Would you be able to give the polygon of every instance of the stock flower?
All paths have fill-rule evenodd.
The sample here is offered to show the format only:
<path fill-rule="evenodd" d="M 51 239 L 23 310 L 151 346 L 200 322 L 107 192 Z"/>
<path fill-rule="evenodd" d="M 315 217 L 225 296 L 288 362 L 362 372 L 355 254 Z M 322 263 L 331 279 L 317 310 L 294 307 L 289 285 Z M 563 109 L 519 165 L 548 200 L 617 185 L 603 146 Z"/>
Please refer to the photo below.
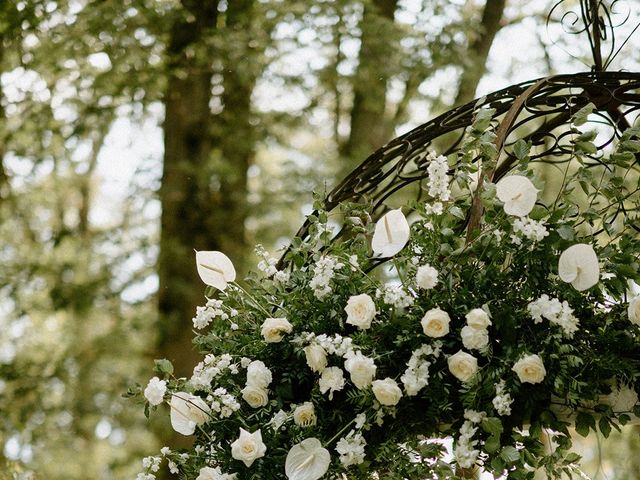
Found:
<path fill-rule="evenodd" d="M 433 267 L 429 265 L 423 265 L 418 268 L 416 274 L 416 283 L 418 287 L 426 290 L 434 288 L 438 282 L 438 271 Z"/>
<path fill-rule="evenodd" d="M 541 358 L 535 354 L 527 355 L 522 358 L 513 365 L 512 369 L 518 376 L 522 383 L 531 383 L 533 384 L 542 382 L 546 375 L 546 371 Z"/>
<path fill-rule="evenodd" d="M 262 440 L 261 431 L 260 429 L 252 433 L 240 428 L 240 436 L 231 445 L 231 452 L 234 459 L 242 461 L 247 467 L 250 467 L 256 459 L 263 457 L 266 451 L 266 447 Z"/>
<path fill-rule="evenodd" d="M 527 216 L 531 211 L 535 205 L 538 191 L 533 184 L 527 177 L 519 175 L 513 175 L 502 178 L 496 185 L 496 195 L 504 204 L 504 210 L 506 214 L 521 217 Z"/>
<path fill-rule="evenodd" d="M 286 318 L 267 318 L 263 323 L 261 329 L 261 333 L 267 343 L 278 343 L 282 341 L 283 335 L 292 331 L 292 326 Z"/>
<path fill-rule="evenodd" d="M 558 267 L 558 273 L 561 280 L 567 283 L 571 283 L 576 290 L 581 291 L 587 290 L 597 284 L 599 280 L 600 272 L 598 262 L 598 258 L 592 246 L 587 244 L 575 244 L 565 250 L 560 257 Z"/>
<path fill-rule="evenodd" d="M 158 405 L 162 403 L 166 389 L 166 381 L 161 380 L 157 377 L 152 377 L 149 382 L 147 386 L 144 391 L 144 395 L 151 405 Z"/>
<path fill-rule="evenodd" d="M 374 378 L 377 368 L 373 359 L 365 356 L 359 351 L 349 354 L 344 364 L 345 370 L 349 372 L 351 380 L 358 389 L 363 389 L 370 385 Z"/>
<path fill-rule="evenodd" d="M 236 271 L 230 259 L 224 254 L 218 251 L 196 251 L 196 257 L 197 271 L 202 281 L 206 284 L 220 290 L 225 290 L 228 282 L 233 282 L 236 277 Z"/>
<path fill-rule="evenodd" d="M 455 354 L 448 358 L 448 366 L 451 373 L 462 382 L 467 382 L 475 375 L 478 369 L 477 360 L 474 356 L 460 350 Z"/>
<path fill-rule="evenodd" d="M 352 296 L 348 299 L 347 304 L 344 310 L 347 314 L 347 318 L 346 323 L 353 325 L 362 330 L 370 328 L 372 321 L 376 314 L 375 304 L 372 298 L 366 294 L 359 294 L 361 295 Z"/>
<path fill-rule="evenodd" d="M 301 427 L 307 427 L 314 426 L 317 420 L 314 407 L 311 402 L 306 402 L 296 407 L 293 413 L 293 417 L 295 424 Z"/>
<path fill-rule="evenodd" d="M 461 337 L 464 347 L 471 350 L 473 349 L 480 350 L 484 349 L 489 343 L 488 333 L 486 329 L 479 329 L 468 325 L 463 327 L 461 331 Z"/>
<path fill-rule="evenodd" d="M 267 405 L 268 401 L 268 391 L 264 388 L 259 387 L 251 384 L 247 384 L 241 391 L 243 399 L 253 408 L 258 408 Z"/>
<path fill-rule="evenodd" d="M 320 392 L 324 394 L 329 390 L 329 399 L 332 400 L 334 392 L 342 390 L 345 383 L 343 372 L 339 367 L 329 367 L 324 369 L 319 380 L 319 384 Z"/>
<path fill-rule="evenodd" d="M 322 447 L 321 442 L 316 438 L 308 438 L 293 446 L 288 452 L 285 463 L 285 471 L 286 475 L 289 480 L 319 480 L 327 471 L 331 461 L 329 451 Z"/>
<path fill-rule="evenodd" d="M 402 392 L 395 381 L 391 378 L 386 378 L 383 380 L 376 380 L 372 382 L 372 390 L 379 403 L 386 406 L 393 406 L 397 404 L 402 396 Z"/>
<path fill-rule="evenodd" d="M 402 250 L 409 239 L 410 235 L 410 228 L 406 218 L 400 209 L 390 211 L 380 218 L 376 224 L 374 234 L 372 240 L 372 247 L 374 254 L 384 257 L 389 257 L 393 256 Z"/>
<path fill-rule="evenodd" d="M 272 381 L 272 376 L 271 372 L 265 365 L 262 361 L 257 360 L 250 363 L 247 368 L 247 385 L 252 385 L 256 387 L 266 389 Z"/>
<path fill-rule="evenodd" d="M 170 417 L 172 426 L 176 432 L 180 433 L 186 436 L 191 435 L 195 432 L 196 426 L 202 425 L 209 420 L 211 409 L 200 397 L 184 392 L 177 392 L 172 395 L 170 403 Z"/>
<path fill-rule="evenodd" d="M 439 308 L 433 308 L 425 313 L 421 321 L 421 326 L 422 324 L 424 334 L 433 338 L 437 338 L 445 336 L 449 331 L 450 318 L 447 312 L 444 311 Z"/>
<path fill-rule="evenodd" d="M 317 344 L 313 344 L 306 346 L 303 350 L 305 354 L 307 364 L 313 372 L 321 373 L 324 370 L 328 363 L 327 359 L 326 352 L 323 347 Z"/>
<path fill-rule="evenodd" d="M 629 320 L 633 323 L 640 326 L 640 295 L 633 298 L 629 301 L 628 309 L 627 311 Z"/>
<path fill-rule="evenodd" d="M 467 322 L 467 325 L 475 329 L 485 329 L 492 324 L 489 316 L 487 312 L 481 308 L 475 308 L 468 312 L 465 317 Z"/>

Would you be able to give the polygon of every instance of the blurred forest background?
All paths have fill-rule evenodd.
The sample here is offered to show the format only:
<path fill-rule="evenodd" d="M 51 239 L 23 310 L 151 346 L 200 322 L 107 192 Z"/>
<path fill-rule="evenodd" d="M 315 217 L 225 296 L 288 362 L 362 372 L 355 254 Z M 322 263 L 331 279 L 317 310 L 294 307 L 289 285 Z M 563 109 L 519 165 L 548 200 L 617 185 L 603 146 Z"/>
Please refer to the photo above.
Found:
<path fill-rule="evenodd" d="M 221 250 L 231 257 L 241 274 L 257 262 L 252 247 L 259 242 L 276 255 L 311 210 L 312 192 L 326 193 L 338 179 L 391 138 L 477 96 L 531 78 L 590 69 L 588 46 L 581 38 L 563 34 L 557 19 L 545 20 L 553 2 L 515 0 L 0 0 L 0 478 L 58 479 L 134 479 L 143 456 L 153 454 L 171 440 L 162 420 L 147 421 L 140 406 L 121 398 L 129 385 L 148 381 L 155 357 L 173 359 L 179 374 L 189 374 L 198 357 L 191 346 L 191 318 L 205 291 L 194 269 L 193 250 Z M 584 441 L 585 471 L 595 478 L 640 479 L 640 434 L 631 427 L 604 444 Z M 640 70 L 640 39 L 636 34 L 617 58 L 612 69 Z M 629 0 L 633 16 L 639 9 L 636 0 Z"/>

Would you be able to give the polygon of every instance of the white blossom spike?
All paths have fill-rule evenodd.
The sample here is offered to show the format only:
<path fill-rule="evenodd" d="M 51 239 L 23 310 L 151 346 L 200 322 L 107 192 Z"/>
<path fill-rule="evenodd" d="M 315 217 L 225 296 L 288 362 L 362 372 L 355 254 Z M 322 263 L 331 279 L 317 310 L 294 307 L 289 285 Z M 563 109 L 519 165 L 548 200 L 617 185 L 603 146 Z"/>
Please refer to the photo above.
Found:
<path fill-rule="evenodd" d="M 372 247 L 374 254 L 384 257 L 390 257 L 401 251 L 404 247 L 409 239 L 410 233 L 410 228 L 406 218 L 400 209 L 390 211 L 377 221 L 372 241 Z"/>
<path fill-rule="evenodd" d="M 225 290 L 228 282 L 234 281 L 236 277 L 236 271 L 230 259 L 224 254 L 218 251 L 196 251 L 196 257 L 197 271 L 202 281 L 206 284 L 220 290 Z"/>

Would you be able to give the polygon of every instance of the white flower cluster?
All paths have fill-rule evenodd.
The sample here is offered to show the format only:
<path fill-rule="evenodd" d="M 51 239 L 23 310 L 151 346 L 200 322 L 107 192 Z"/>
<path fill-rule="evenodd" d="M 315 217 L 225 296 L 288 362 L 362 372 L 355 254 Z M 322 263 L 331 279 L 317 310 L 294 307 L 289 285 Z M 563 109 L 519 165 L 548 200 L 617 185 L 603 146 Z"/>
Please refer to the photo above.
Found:
<path fill-rule="evenodd" d="M 436 341 L 433 346 L 425 344 L 412 352 L 412 356 L 407 364 L 408 367 L 400 379 L 404 386 L 406 394 L 410 396 L 415 396 L 423 388 L 428 385 L 429 375 L 428 368 L 432 363 L 424 357 L 431 356 L 437 358 L 441 352 L 442 342 Z"/>
<path fill-rule="evenodd" d="M 229 394 L 225 388 L 219 387 L 214 390 L 206 399 L 210 402 L 211 410 L 220 414 L 220 417 L 225 418 L 229 417 L 236 411 L 240 409 L 240 404 L 232 394 Z"/>
<path fill-rule="evenodd" d="M 384 290 L 376 289 L 376 298 L 382 297 L 384 303 L 400 309 L 412 306 L 415 300 L 413 296 L 405 291 L 402 285 L 389 285 L 382 288 Z"/>
<path fill-rule="evenodd" d="M 230 315 L 222 310 L 223 303 L 221 300 L 209 299 L 205 306 L 198 306 L 196 309 L 196 315 L 192 320 L 194 327 L 199 330 L 209 325 L 215 318 L 219 318 L 223 320 L 229 320 Z M 230 312 L 232 317 L 237 315 L 237 311 L 233 310 Z"/>
<path fill-rule="evenodd" d="M 511 404 L 513 403 L 513 399 L 506 389 L 506 385 L 504 380 L 502 380 L 495 384 L 496 391 L 496 395 L 492 401 L 494 407 L 497 413 L 502 416 L 507 416 L 511 414 Z"/>
<path fill-rule="evenodd" d="M 314 275 L 310 282 L 309 286 L 314 292 L 314 294 L 317 299 L 321 299 L 327 296 L 332 290 L 329 284 L 334 275 L 335 270 L 338 270 L 344 267 L 344 264 L 335 257 L 331 256 L 326 256 L 317 261 L 313 269 L 313 273 Z"/>
<path fill-rule="evenodd" d="M 364 437 L 358 432 L 352 429 L 347 435 L 339 440 L 335 448 L 340 455 L 339 459 L 343 466 L 347 467 L 353 465 L 357 465 L 363 463 L 365 456 L 364 448 L 366 444 Z"/>
<path fill-rule="evenodd" d="M 285 424 L 289 417 L 289 416 L 284 410 L 280 409 L 277 413 L 275 413 L 269 423 L 274 431 L 278 430 Z"/>
<path fill-rule="evenodd" d="M 207 354 L 202 362 L 199 362 L 194 368 L 192 376 L 189 381 L 190 385 L 197 389 L 210 390 L 213 379 L 228 370 L 230 373 L 234 374 L 238 373 L 238 366 L 233 362 L 233 358 L 228 354 L 224 354 L 218 357 L 217 357 L 212 354 Z"/>
<path fill-rule="evenodd" d="M 435 268 L 428 264 L 426 264 L 419 267 L 416 272 L 416 283 L 419 288 L 427 290 L 434 288 L 438 282 L 438 272 Z"/>
<path fill-rule="evenodd" d="M 302 335 L 304 343 L 315 343 L 324 349 L 326 353 L 343 357 L 349 352 L 353 350 L 353 343 L 351 337 L 344 337 L 338 334 L 332 336 L 324 334 L 316 335 L 312 333 Z"/>
<path fill-rule="evenodd" d="M 435 215 L 437 216 L 442 214 L 444 210 L 444 205 L 440 202 L 434 202 L 431 204 L 425 204 L 425 213 L 429 215 Z"/>
<path fill-rule="evenodd" d="M 511 235 L 512 243 L 519 245 L 522 243 L 521 236 L 522 236 L 534 242 L 539 242 L 549 235 L 549 233 L 543 221 L 538 221 L 531 219 L 528 217 L 517 217 L 513 223 L 513 228 L 514 234 Z"/>
<path fill-rule="evenodd" d="M 162 403 L 167 389 L 166 381 L 161 380 L 157 377 L 152 377 L 144 391 L 144 395 L 151 405 L 158 405 Z"/>
<path fill-rule="evenodd" d="M 478 412 L 471 410 L 465 410 L 464 415 L 465 421 L 460 429 L 460 435 L 457 440 L 454 452 L 454 456 L 458 465 L 463 468 L 471 468 L 475 463 L 480 452 L 474 448 L 479 441 L 473 440 L 473 436 L 479 428 L 473 425 L 479 424 L 486 415 L 484 412 Z"/>
<path fill-rule="evenodd" d="M 434 158 L 434 154 L 430 154 L 431 159 L 427 168 L 429 176 L 428 184 L 429 190 L 429 195 L 434 198 L 444 201 L 449 201 L 451 192 L 449 188 L 448 165 L 447 158 L 441 155 Z"/>
<path fill-rule="evenodd" d="M 219 467 L 204 467 L 200 469 L 198 477 L 194 480 L 236 480 L 238 474 L 224 474 Z"/>
<path fill-rule="evenodd" d="M 267 277 L 273 277 L 277 281 L 281 283 L 286 283 L 290 277 L 289 273 L 283 271 L 277 270 L 276 266 L 278 262 L 277 258 L 271 256 L 261 244 L 255 245 L 255 252 L 257 256 L 261 258 L 257 265 L 258 270 L 262 271 Z"/>
<path fill-rule="evenodd" d="M 559 325 L 563 330 L 567 337 L 572 338 L 574 334 L 578 329 L 579 319 L 573 315 L 573 310 L 569 305 L 567 301 L 560 302 L 558 298 L 550 298 L 547 294 L 543 294 L 540 298 L 530 303 L 527 307 L 528 311 L 535 323 L 540 323 L 544 317 L 552 323 Z"/>

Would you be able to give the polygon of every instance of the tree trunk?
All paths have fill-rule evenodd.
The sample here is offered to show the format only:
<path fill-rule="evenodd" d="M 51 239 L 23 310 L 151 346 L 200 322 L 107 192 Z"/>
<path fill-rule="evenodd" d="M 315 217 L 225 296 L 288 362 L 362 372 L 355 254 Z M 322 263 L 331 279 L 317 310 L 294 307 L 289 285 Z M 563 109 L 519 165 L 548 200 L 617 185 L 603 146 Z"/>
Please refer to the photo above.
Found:
<path fill-rule="evenodd" d="M 501 23 L 506 3 L 506 0 L 487 0 L 484 8 L 479 31 L 477 36 L 469 45 L 468 59 L 462 73 L 454 106 L 461 105 L 466 103 L 474 99 L 476 90 L 479 83 L 486 70 L 486 63 L 491 46 L 497 33 L 501 27 Z"/>
<path fill-rule="evenodd" d="M 177 20 L 172 27 L 168 50 L 170 71 L 164 101 L 165 106 L 164 135 L 164 158 L 162 182 L 159 193 L 162 210 L 159 261 L 159 328 L 158 353 L 174 363 L 177 375 L 188 375 L 199 357 L 192 346 L 192 326 L 190 320 L 195 312 L 195 307 L 202 303 L 204 287 L 198 278 L 193 260 L 195 250 L 214 250 L 220 247 L 211 241 L 214 233 L 209 227 L 208 219 L 215 206 L 210 194 L 208 168 L 211 162 L 212 144 L 210 129 L 212 116 L 210 111 L 212 68 L 211 56 L 205 50 L 204 41 L 216 26 L 218 1 L 183 0 L 185 15 Z"/>
<path fill-rule="evenodd" d="M 398 0 L 373 0 L 365 6 L 361 26 L 361 43 L 358 68 L 353 83 L 354 97 L 351 118 L 351 128 L 349 137 L 342 151 L 342 156 L 346 158 L 346 162 L 342 169 L 342 174 L 347 173 L 386 142 L 389 130 L 387 126 L 386 111 L 386 102 L 387 84 L 390 74 L 386 69 L 389 60 L 395 52 L 389 38 L 389 31 L 393 27 L 394 15 Z"/>

